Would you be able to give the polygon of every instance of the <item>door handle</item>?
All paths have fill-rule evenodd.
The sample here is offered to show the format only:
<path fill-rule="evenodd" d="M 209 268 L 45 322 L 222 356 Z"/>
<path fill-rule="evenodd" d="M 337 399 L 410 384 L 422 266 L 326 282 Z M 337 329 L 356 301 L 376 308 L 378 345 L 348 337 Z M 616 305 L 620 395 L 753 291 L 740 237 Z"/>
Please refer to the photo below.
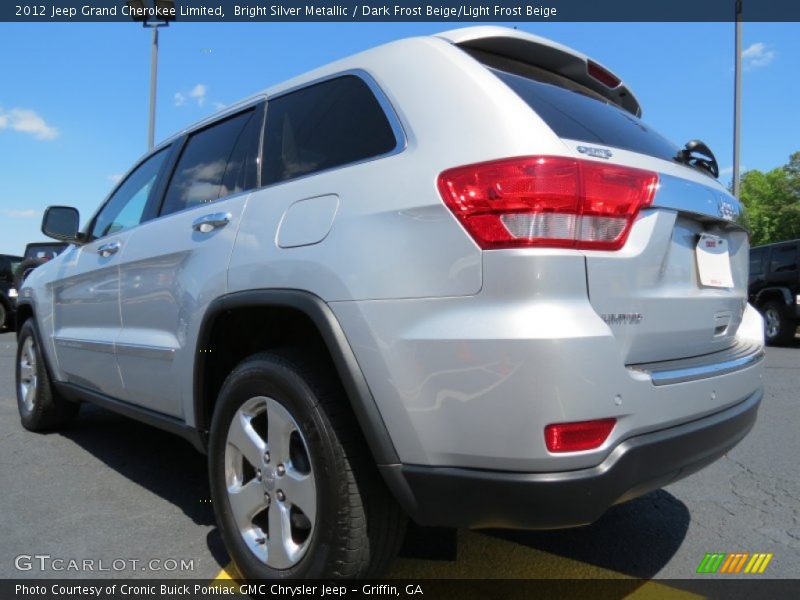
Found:
<path fill-rule="evenodd" d="M 118 252 L 122 245 L 117 241 L 103 244 L 97 248 L 97 252 L 101 257 L 106 258 Z"/>
<path fill-rule="evenodd" d="M 208 233 L 216 229 L 221 228 L 228 224 L 231 221 L 232 217 L 231 213 L 212 213 L 198 218 L 192 222 L 192 226 L 193 230 L 202 233 Z"/>

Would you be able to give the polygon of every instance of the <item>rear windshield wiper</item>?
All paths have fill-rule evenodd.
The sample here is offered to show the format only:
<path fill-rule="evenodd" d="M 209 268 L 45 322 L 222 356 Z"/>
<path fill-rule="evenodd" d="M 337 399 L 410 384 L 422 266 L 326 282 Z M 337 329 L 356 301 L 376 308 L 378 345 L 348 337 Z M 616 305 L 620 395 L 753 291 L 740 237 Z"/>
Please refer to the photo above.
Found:
<path fill-rule="evenodd" d="M 698 169 L 715 178 L 719 177 L 719 170 L 717 161 L 713 153 L 705 143 L 700 140 L 695 139 L 687 142 L 683 149 L 681 149 L 673 159 L 678 162 Z"/>

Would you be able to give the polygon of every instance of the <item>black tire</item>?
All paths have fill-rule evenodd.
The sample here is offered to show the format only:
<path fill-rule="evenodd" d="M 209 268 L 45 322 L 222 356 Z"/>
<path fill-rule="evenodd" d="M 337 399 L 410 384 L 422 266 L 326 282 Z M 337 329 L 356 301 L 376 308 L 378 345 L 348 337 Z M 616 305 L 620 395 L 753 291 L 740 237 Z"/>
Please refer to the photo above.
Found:
<path fill-rule="evenodd" d="M 338 379 L 318 361 L 310 360 L 297 353 L 262 353 L 250 357 L 236 367 L 223 384 L 215 409 L 210 432 L 209 467 L 212 502 L 225 544 L 240 573 L 247 579 L 319 578 L 342 578 L 375 577 L 387 570 L 402 543 L 407 519 L 380 477 Z M 316 488 L 316 521 L 309 537 L 306 551 L 296 564 L 284 569 L 273 568 L 257 557 L 247 545 L 235 522 L 228 495 L 225 471 L 225 454 L 229 427 L 238 410 L 250 399 L 259 396 L 275 399 L 290 413 L 307 446 Z"/>
<path fill-rule="evenodd" d="M 38 333 L 33 319 L 29 319 L 24 322 L 17 335 L 18 343 L 16 358 L 16 392 L 21 424 L 27 430 L 39 432 L 57 430 L 65 426 L 77 416 L 80 406 L 59 396 L 53 389 L 44 357 L 41 351 Z M 35 375 L 34 392 L 30 403 L 26 402 L 23 392 L 23 380 L 21 380 L 23 368 L 23 353 L 29 348 L 28 343 L 29 339 L 35 360 L 35 364 L 30 372 Z"/>
<path fill-rule="evenodd" d="M 14 279 L 15 289 L 20 290 L 25 280 L 32 270 L 48 261 L 46 259 L 38 258 L 29 258 L 22 261 L 18 267 Z"/>
<path fill-rule="evenodd" d="M 2 301 L 0 301 L 0 331 L 4 330 L 8 324 L 9 313 Z"/>
<path fill-rule="evenodd" d="M 779 346 L 788 344 L 794 339 L 797 328 L 797 321 L 790 316 L 787 307 L 784 303 L 777 301 L 768 301 L 760 308 L 765 320 L 765 340 L 767 345 L 774 346 Z"/>

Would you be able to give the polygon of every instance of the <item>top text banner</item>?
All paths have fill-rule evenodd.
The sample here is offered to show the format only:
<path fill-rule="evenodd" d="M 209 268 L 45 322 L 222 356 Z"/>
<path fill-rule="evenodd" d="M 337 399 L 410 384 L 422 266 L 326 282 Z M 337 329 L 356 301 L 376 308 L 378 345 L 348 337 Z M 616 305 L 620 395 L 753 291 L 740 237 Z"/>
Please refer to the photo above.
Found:
<path fill-rule="evenodd" d="M 736 6 L 740 7 L 740 21 L 800 21 L 800 0 L 529 0 L 499 0 L 492 2 L 461 0 L 397 0 L 393 2 L 348 0 L 341 2 L 334 0 L 307 2 L 300 0 L 178 0 L 172 3 L 146 1 L 129 3 L 124 0 L 55 0 L 25 3 L 18 0 L 3 0 L 0 4 L 0 22 L 123 22 L 146 16 L 150 21 L 173 20 L 180 22 L 326 22 L 432 21 L 471 23 L 492 22 L 561 21 L 606 22 L 611 21 L 644 22 L 649 21 L 720 22 L 737 20 Z"/>

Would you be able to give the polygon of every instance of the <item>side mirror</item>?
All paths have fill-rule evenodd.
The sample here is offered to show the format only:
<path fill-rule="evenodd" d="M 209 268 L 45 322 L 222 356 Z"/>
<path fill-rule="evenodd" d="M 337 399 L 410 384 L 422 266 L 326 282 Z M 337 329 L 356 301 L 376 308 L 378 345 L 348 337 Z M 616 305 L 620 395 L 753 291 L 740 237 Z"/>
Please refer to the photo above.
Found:
<path fill-rule="evenodd" d="M 79 223 L 79 212 L 75 207 L 59 206 L 51 206 L 46 209 L 43 217 L 41 229 L 46 236 L 53 238 L 57 240 L 71 242 L 75 243 L 80 242 Z"/>

